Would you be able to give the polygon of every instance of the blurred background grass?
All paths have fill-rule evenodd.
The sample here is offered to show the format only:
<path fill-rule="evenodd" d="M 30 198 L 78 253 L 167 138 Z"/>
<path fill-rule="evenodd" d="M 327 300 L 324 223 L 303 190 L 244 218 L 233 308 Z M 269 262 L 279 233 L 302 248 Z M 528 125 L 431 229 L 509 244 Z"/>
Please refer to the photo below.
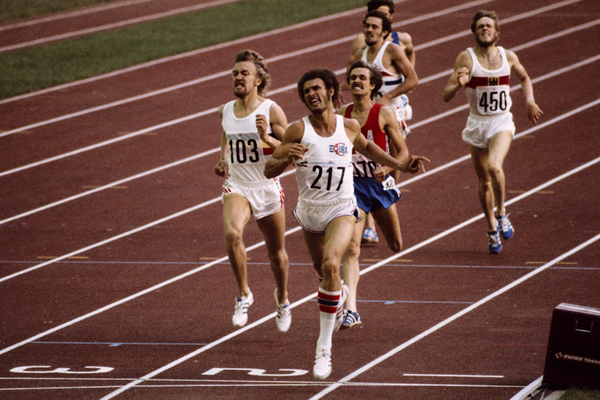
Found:
<path fill-rule="evenodd" d="M 10 21 L 58 12 L 72 9 L 78 7 L 87 6 L 99 3 L 113 2 L 117 0 L 0 0 L 0 23 L 4 23 Z"/>
<path fill-rule="evenodd" d="M 283 27 L 327 15 L 365 6 L 366 0 L 247 0 L 238 2 L 112 31 L 99 33 L 40 46 L 0 54 L 0 99 L 6 98 L 124 68 L 152 60 L 197 49 Z M 74 5 L 91 4 L 95 0 L 35 1 L 20 1 L 10 0 L 9 3 L 20 3 L 22 8 L 13 6 L 14 15 L 25 15 L 27 4 L 31 4 L 30 12 L 46 9 L 52 4 L 69 3 Z M 41 3 L 47 3 L 45 8 Z"/>

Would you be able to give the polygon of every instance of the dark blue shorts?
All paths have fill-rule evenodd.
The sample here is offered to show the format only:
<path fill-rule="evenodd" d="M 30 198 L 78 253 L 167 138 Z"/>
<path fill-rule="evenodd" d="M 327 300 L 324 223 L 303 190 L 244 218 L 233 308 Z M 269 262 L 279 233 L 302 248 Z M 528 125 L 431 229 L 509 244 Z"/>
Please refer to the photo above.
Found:
<path fill-rule="evenodd" d="M 401 192 L 395 187 L 395 183 L 392 177 L 388 175 L 384 182 L 377 182 L 374 178 L 358 177 L 354 177 L 354 191 L 358 207 L 367 213 L 377 210 L 381 208 L 387 209 L 392 205 L 399 200 L 401 196 Z"/>

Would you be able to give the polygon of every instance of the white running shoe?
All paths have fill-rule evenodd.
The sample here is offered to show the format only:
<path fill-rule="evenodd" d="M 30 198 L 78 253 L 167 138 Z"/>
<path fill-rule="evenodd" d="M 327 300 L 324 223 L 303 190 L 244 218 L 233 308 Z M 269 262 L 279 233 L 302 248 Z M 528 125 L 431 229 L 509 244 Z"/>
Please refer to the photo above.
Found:
<path fill-rule="evenodd" d="M 325 379 L 329 376 L 332 371 L 331 355 L 330 351 L 322 350 L 317 352 L 315 358 L 313 370 L 313 374 L 314 378 L 321 380 Z"/>
<path fill-rule="evenodd" d="M 240 297 L 236 298 L 236 302 L 233 317 L 232 319 L 234 327 L 239 328 L 243 327 L 247 323 L 248 319 L 247 311 L 249 307 L 253 302 L 253 295 L 251 291 L 248 297 Z"/>
<path fill-rule="evenodd" d="M 411 119 L 413 115 L 412 108 L 409 104 L 409 100 L 407 96 L 404 94 L 399 96 L 400 100 L 400 108 L 403 109 L 403 116 L 402 120 L 407 121 Z"/>
<path fill-rule="evenodd" d="M 276 321 L 277 329 L 281 332 L 286 332 L 289 330 L 292 320 L 291 311 L 289 303 L 282 305 L 279 304 L 277 294 L 277 289 L 275 289 L 274 295 L 277 307 L 277 312 Z"/>
<path fill-rule="evenodd" d="M 337 311 L 336 315 L 336 319 L 334 327 L 334 332 L 340 331 L 339 330 L 344 320 L 344 305 L 347 298 L 349 289 L 346 285 L 342 285 L 342 294 L 338 303 Z"/>

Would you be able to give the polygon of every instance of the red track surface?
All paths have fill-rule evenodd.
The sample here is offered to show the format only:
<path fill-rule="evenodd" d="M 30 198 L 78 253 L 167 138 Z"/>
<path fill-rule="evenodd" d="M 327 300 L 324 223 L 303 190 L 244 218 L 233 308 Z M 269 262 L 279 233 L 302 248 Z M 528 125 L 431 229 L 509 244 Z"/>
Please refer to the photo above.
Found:
<path fill-rule="evenodd" d="M 334 335 L 333 373 L 327 382 L 315 382 L 310 374 L 318 332 L 318 313 L 314 297 L 318 284 L 291 210 L 298 195 L 292 175 L 282 179 L 287 201 L 287 248 L 291 262 L 289 299 L 294 303 L 292 329 L 284 335 L 275 330 L 273 281 L 256 224 L 249 223 L 245 239 L 250 259 L 250 284 L 256 298 L 247 327 L 237 331 L 230 325 L 236 287 L 225 256 L 219 196 L 221 179 L 211 171 L 217 161 L 220 130 L 216 107 L 232 98 L 228 74 L 235 52 L 252 47 L 268 58 L 273 80 L 270 96 L 284 108 L 290 122 L 306 114 L 293 86 L 303 72 L 314 67 L 344 69 L 351 40 L 295 55 L 290 53 L 353 35 L 360 29 L 361 12 L 205 51 L 32 96 L 0 102 L 0 142 L 5 155 L 0 161 L 0 287 L 2 291 L 0 338 L 0 398 L 5 399 L 183 399 L 251 398 L 508 399 L 542 374 L 552 309 L 561 302 L 599 307 L 600 268 L 598 239 L 600 218 L 598 108 L 599 104 L 600 4 L 595 0 L 545 2 L 506 0 L 472 4 L 462 10 L 430 15 L 457 5 L 451 0 L 401 2 L 398 17 L 406 23 L 396 28 L 410 32 L 417 47 L 417 70 L 421 83 L 410 99 L 415 113 L 408 145 L 413 153 L 431 157 L 428 175 L 403 178 L 399 206 L 405 249 L 396 259 L 383 243 L 364 248 L 361 259 L 363 273 L 358 295 L 363 325 Z M 501 45 L 515 50 L 534 81 L 535 98 L 545 114 L 537 129 L 527 122 L 521 90 L 513 91 L 513 110 L 518 134 L 506 161 L 508 207 L 516 233 L 498 256 L 490 256 L 476 191 L 476 180 L 460 135 L 468 113 L 465 109 L 442 115 L 467 103 L 463 94 L 448 105 L 440 97 L 450 72 L 431 78 L 451 68 L 458 53 L 474 43 L 469 33 L 453 39 L 447 37 L 467 30 L 473 13 L 480 8 L 496 9 L 502 20 Z M 129 178 L 195 155 L 194 159 L 138 177 Z M 94 111 L 85 110 L 147 94 L 151 95 Z M 155 91 L 194 80 L 201 81 L 159 94 Z M 84 150 L 117 137 L 119 141 Z M 534 12 L 555 3 L 555 9 Z M 194 114 L 188 121 L 171 122 Z"/>

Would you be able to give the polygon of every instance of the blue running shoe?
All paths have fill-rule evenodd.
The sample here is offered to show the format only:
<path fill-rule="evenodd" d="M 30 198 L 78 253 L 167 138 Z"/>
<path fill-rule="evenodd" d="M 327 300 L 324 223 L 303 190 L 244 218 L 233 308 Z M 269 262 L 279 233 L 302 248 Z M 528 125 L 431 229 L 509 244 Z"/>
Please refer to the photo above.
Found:
<path fill-rule="evenodd" d="M 361 320 L 359 314 L 356 312 L 352 312 L 354 311 L 347 310 L 345 314 L 344 320 L 340 329 L 348 329 L 355 325 L 361 324 Z"/>
<path fill-rule="evenodd" d="M 488 232 L 489 242 L 489 252 L 493 254 L 498 254 L 501 250 L 502 247 L 500 239 L 498 232 L 498 230 L 492 232 Z"/>
<path fill-rule="evenodd" d="M 378 237 L 376 233 L 373 229 L 369 228 L 366 228 L 363 233 L 361 240 L 362 245 L 363 244 L 368 243 L 378 243 L 379 241 Z"/>
<path fill-rule="evenodd" d="M 498 223 L 497 226 L 497 230 L 499 230 L 501 235 L 503 239 L 507 240 L 511 238 L 514 234 L 514 230 L 511 223 L 510 222 L 507 215 L 503 215 L 505 216 L 497 216 L 496 218 Z"/>

